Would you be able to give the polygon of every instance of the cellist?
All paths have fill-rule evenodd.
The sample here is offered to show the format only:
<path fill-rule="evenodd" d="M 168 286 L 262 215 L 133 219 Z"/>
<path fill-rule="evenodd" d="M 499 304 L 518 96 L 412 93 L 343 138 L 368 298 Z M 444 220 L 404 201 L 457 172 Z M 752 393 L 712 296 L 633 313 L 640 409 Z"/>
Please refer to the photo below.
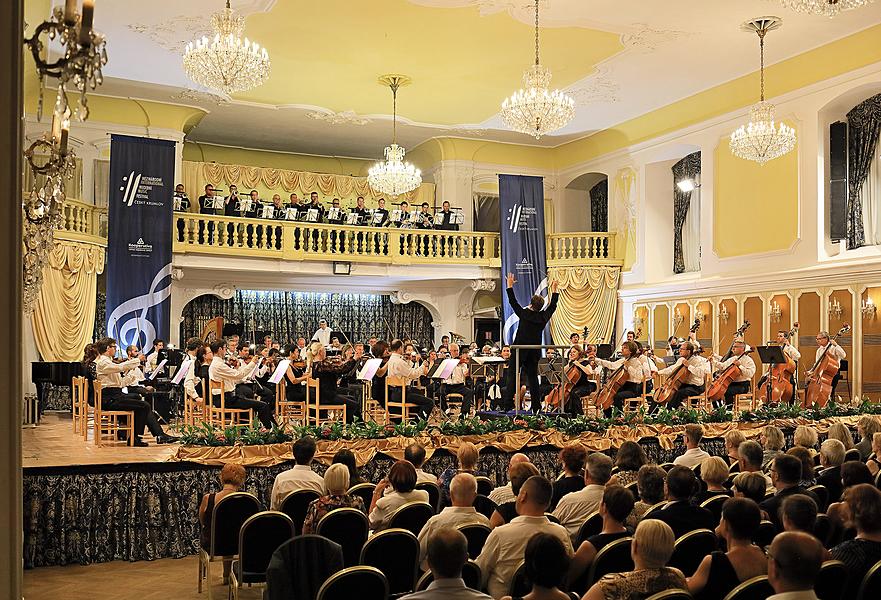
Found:
<path fill-rule="evenodd" d="M 619 389 L 614 397 L 613 405 L 622 411 L 625 399 L 636 398 L 642 394 L 643 382 L 651 376 L 645 364 L 640 358 L 637 344 L 632 341 L 623 341 L 620 351 L 623 358 L 613 361 L 596 358 L 596 363 L 613 372 L 623 365 L 627 371 L 628 379 Z"/>
<path fill-rule="evenodd" d="M 836 361 L 838 367 L 840 367 L 840 361 L 846 358 L 846 352 L 836 341 L 832 339 L 827 331 L 820 331 L 815 338 L 817 345 L 816 356 L 814 365 L 811 370 L 808 370 L 806 374 L 806 388 L 808 382 L 813 374 L 813 368 L 817 367 L 819 362 L 824 351 L 826 351 L 826 356 L 830 357 Z M 834 377 L 831 383 L 832 388 L 830 397 L 834 397 L 836 386 L 840 379 L 840 372 L 837 372 Z"/>
<path fill-rule="evenodd" d="M 724 399 L 725 405 L 732 406 L 736 395 L 749 393 L 750 389 L 750 382 L 756 372 L 756 365 L 754 361 L 746 352 L 746 345 L 743 340 L 737 339 L 732 346 L 732 356 L 723 361 L 717 353 L 712 356 L 714 370 L 721 372 L 733 365 L 740 367 L 740 376 L 734 379 L 725 392 Z"/>
<path fill-rule="evenodd" d="M 709 362 L 694 351 L 700 347 L 692 340 L 680 343 L 680 355 L 676 362 L 664 369 L 658 371 L 659 375 L 669 376 L 680 366 L 684 366 L 689 372 L 685 381 L 673 395 L 667 404 L 671 408 L 678 408 L 685 399 L 691 396 L 697 396 L 703 393 L 705 388 L 706 377 L 710 372 Z"/>
<path fill-rule="evenodd" d="M 582 414 L 581 397 L 586 396 L 592 393 L 596 390 L 596 384 L 588 378 L 594 374 L 585 352 L 584 354 L 578 345 L 574 345 L 569 349 L 568 356 L 568 360 L 565 370 L 568 379 L 571 368 L 576 375 L 574 379 L 569 379 L 570 385 L 566 406 L 566 412 L 573 414 Z"/>

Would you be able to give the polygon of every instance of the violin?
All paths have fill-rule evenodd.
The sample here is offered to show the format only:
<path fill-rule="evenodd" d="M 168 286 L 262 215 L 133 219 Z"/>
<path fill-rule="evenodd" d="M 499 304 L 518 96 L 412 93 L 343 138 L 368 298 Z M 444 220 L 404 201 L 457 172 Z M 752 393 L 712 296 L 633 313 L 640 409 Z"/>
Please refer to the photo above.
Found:
<path fill-rule="evenodd" d="M 655 396 L 655 404 L 665 404 L 672 399 L 675 394 L 685 382 L 689 373 L 688 369 L 685 364 L 681 364 L 673 371 L 667 380 Z M 696 333 L 700 326 L 700 319 L 696 318 L 690 329 L 691 334 Z M 700 352 L 697 349 L 695 353 Z"/>
<path fill-rule="evenodd" d="M 781 402 L 790 402 L 793 397 L 794 391 L 792 383 L 792 376 L 795 372 L 797 368 L 797 363 L 784 353 L 786 359 L 785 363 L 772 365 L 767 376 L 757 392 L 758 399 L 764 399 L 773 404 Z M 799 328 L 799 323 L 795 322 L 788 335 L 788 339 L 793 339 Z"/>
<path fill-rule="evenodd" d="M 839 369 L 839 361 L 827 353 L 835 339 L 850 331 L 851 325 L 845 324 L 829 342 L 812 368 L 805 391 L 803 407 L 808 408 L 815 404 L 821 407 L 825 407 L 829 400 L 832 392 L 832 381 Z"/>
<path fill-rule="evenodd" d="M 731 383 L 736 379 L 741 376 L 742 372 L 739 365 L 731 364 L 723 370 L 717 373 L 712 383 L 707 391 L 706 397 L 710 400 L 717 401 L 722 399 Z M 750 325 L 750 320 L 745 320 L 743 324 L 735 331 L 732 342 L 726 355 L 730 358 L 733 352 L 734 343 L 739 339 Z M 744 352 L 744 355 L 752 352 L 752 348 L 748 351 Z"/>

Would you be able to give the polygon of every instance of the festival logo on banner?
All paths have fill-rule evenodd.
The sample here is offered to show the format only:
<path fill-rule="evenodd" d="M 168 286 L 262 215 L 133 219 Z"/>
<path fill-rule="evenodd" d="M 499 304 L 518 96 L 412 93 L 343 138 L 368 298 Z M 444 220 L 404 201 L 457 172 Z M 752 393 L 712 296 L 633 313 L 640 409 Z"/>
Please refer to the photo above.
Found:
<path fill-rule="evenodd" d="M 172 198 L 174 186 L 174 142 L 113 134 L 111 144 L 110 187 L 111 195 L 108 214 L 107 289 L 107 334 L 119 341 L 120 351 L 133 343 L 141 348 L 149 347 L 156 338 L 168 339 L 169 328 L 172 258 Z"/>

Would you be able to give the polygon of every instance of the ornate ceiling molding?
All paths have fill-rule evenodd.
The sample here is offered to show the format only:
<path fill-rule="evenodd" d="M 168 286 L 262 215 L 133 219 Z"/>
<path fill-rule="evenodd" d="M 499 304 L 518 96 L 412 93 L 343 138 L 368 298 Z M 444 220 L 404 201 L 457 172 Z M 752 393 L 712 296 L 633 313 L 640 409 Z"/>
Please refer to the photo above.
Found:
<path fill-rule="evenodd" d="M 608 103 L 616 103 L 620 101 L 620 84 L 611 77 L 611 69 L 605 66 L 600 66 L 596 73 L 587 78 L 568 91 L 575 100 L 578 106 L 584 106 L 593 104 Z"/>
<path fill-rule="evenodd" d="M 371 123 L 372 119 L 358 115 L 353 111 L 336 112 L 328 110 L 326 111 L 313 111 L 305 113 L 307 118 L 325 122 L 334 125 L 338 125 L 343 124 L 361 126 Z"/>
<path fill-rule="evenodd" d="M 634 23 L 630 32 L 622 34 L 621 40 L 626 50 L 630 50 L 640 53 L 650 53 L 662 46 L 678 40 L 693 36 L 693 33 L 684 31 L 657 29 L 650 26 L 644 23 Z"/>
<path fill-rule="evenodd" d="M 475 279 L 470 282 L 470 286 L 473 291 L 495 291 L 497 283 L 495 279 Z"/>
<path fill-rule="evenodd" d="M 207 36 L 211 34 L 210 19 L 204 15 L 178 15 L 158 23 L 128 23 L 129 30 L 145 36 L 158 46 L 173 53 L 182 53 L 187 43 L 202 36 Z"/>
<path fill-rule="evenodd" d="M 211 104 L 219 106 L 230 105 L 231 99 L 227 96 L 202 90 L 184 89 L 177 93 L 169 97 L 173 101 L 194 101 L 201 104 Z"/>

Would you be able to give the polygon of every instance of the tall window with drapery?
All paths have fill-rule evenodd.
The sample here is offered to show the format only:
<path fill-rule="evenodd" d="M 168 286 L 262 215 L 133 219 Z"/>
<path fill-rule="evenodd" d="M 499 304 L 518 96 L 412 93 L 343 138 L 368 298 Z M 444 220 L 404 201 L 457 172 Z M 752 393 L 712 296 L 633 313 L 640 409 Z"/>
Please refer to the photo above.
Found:
<path fill-rule="evenodd" d="M 701 152 L 696 152 L 688 155 L 672 166 L 674 199 L 673 224 L 674 228 L 673 273 L 679 273 L 700 271 L 700 190 L 699 183 L 701 167 Z M 679 185 L 690 180 L 691 186 Z"/>
<path fill-rule="evenodd" d="M 847 113 L 848 133 L 848 197 L 847 220 L 847 248 L 851 249 L 866 245 L 881 245 L 881 153 L 879 139 L 881 132 L 881 93 L 860 103 Z"/>
<path fill-rule="evenodd" d="M 596 232 L 604 232 L 608 231 L 608 179 L 604 179 L 592 187 L 589 191 L 590 205 L 591 231 Z"/>

